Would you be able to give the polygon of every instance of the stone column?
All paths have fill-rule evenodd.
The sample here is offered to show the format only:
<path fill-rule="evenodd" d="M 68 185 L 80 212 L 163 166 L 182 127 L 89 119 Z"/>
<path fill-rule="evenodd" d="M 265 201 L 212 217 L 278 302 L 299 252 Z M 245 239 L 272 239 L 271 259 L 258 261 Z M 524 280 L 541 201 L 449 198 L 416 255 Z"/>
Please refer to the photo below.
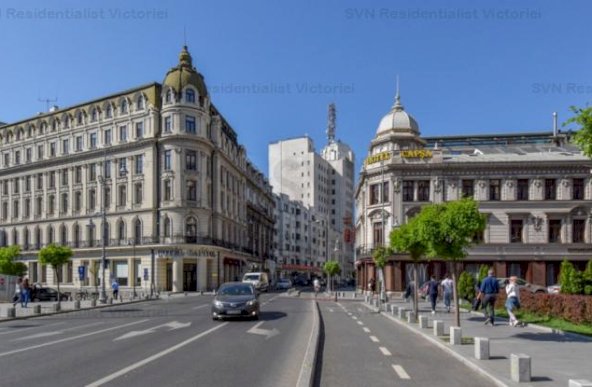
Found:
<path fill-rule="evenodd" d="M 203 291 L 208 290 L 207 287 L 208 282 L 207 281 L 207 258 L 199 258 L 198 260 L 197 275 L 197 280 L 198 278 L 197 285 L 198 289 Z"/>
<path fill-rule="evenodd" d="M 183 258 L 174 258 L 173 261 L 172 273 L 173 277 L 172 292 L 182 292 L 183 290 L 182 276 L 183 276 Z"/>
<path fill-rule="evenodd" d="M 133 258 L 129 258 L 127 259 L 128 265 L 128 286 L 133 288 L 134 284 L 136 275 L 135 270 L 135 263 Z"/>

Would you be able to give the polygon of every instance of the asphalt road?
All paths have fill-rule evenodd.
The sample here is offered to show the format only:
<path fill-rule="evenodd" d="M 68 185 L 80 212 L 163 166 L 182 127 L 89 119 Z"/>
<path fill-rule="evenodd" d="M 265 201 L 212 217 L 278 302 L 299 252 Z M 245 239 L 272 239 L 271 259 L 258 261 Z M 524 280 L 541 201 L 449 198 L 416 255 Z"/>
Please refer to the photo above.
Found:
<path fill-rule="evenodd" d="M 261 319 L 257 321 L 212 321 L 209 309 L 210 296 L 173 297 L 169 299 L 118 307 L 9 322 L 0 324 L 0 385 L 84 386 L 88 385 L 131 386 L 164 385 L 169 386 L 294 386 L 298 379 L 313 321 L 313 301 L 263 294 Z"/>
<path fill-rule="evenodd" d="M 337 303 L 330 301 L 319 302 L 324 329 L 324 346 L 321 359 L 322 365 L 319 386 L 370 386 L 374 387 L 391 386 L 485 387 L 494 385 L 438 348 L 367 308 L 359 302 L 343 300 Z"/>

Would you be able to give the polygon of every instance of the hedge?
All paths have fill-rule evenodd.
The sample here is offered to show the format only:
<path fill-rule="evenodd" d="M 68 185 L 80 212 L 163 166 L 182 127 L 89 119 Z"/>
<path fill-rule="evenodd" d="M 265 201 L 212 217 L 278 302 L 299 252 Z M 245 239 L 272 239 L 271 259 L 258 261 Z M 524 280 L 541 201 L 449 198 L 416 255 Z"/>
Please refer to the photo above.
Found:
<path fill-rule="evenodd" d="M 521 289 L 520 296 L 521 311 L 527 311 L 541 316 L 559 318 L 577 324 L 587 324 L 592 325 L 592 297 L 583 295 L 549 294 L 533 293 L 525 289 Z M 506 294 L 504 289 L 501 289 L 496 303 L 497 307 L 504 307 L 506 300 Z"/>

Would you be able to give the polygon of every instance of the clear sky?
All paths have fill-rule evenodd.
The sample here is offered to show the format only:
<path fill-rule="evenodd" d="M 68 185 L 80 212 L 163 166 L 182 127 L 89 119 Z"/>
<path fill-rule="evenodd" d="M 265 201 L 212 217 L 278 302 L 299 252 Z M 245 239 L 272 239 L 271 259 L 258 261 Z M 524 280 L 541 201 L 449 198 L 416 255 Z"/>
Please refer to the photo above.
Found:
<path fill-rule="evenodd" d="M 334 101 L 337 106 L 337 137 L 353 147 L 358 171 L 379 122 L 394 101 L 396 75 L 400 77 L 402 103 L 417 120 L 424 136 L 552 130 L 552 111 L 558 111 L 560 122 L 569 118 L 569 105 L 583 106 L 592 99 L 592 52 L 590 45 L 592 2 L 588 1 L 388 1 L 314 0 L 292 1 L 89 1 L 1 1 L 0 6 L 0 121 L 11 122 L 29 117 L 46 108 L 38 99 L 58 97 L 58 105 L 64 107 L 154 81 L 162 82 L 167 70 L 175 65 L 185 36 L 196 67 L 204 76 L 214 102 L 237 132 L 252 161 L 267 175 L 267 144 L 282 139 L 307 134 L 313 138 L 318 151 L 326 142 L 327 105 Z"/>

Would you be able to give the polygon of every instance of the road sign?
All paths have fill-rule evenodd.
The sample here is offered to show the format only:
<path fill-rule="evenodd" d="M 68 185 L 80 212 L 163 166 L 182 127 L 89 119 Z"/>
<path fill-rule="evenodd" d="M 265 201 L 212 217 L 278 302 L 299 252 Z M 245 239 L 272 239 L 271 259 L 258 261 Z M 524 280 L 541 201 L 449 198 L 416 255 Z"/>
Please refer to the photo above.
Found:
<path fill-rule="evenodd" d="M 78 267 L 79 280 L 84 282 L 85 278 L 86 267 L 82 265 Z"/>
<path fill-rule="evenodd" d="M 144 272 L 143 277 L 144 281 L 148 281 L 149 279 L 149 273 L 148 268 L 144 268 Z"/>

